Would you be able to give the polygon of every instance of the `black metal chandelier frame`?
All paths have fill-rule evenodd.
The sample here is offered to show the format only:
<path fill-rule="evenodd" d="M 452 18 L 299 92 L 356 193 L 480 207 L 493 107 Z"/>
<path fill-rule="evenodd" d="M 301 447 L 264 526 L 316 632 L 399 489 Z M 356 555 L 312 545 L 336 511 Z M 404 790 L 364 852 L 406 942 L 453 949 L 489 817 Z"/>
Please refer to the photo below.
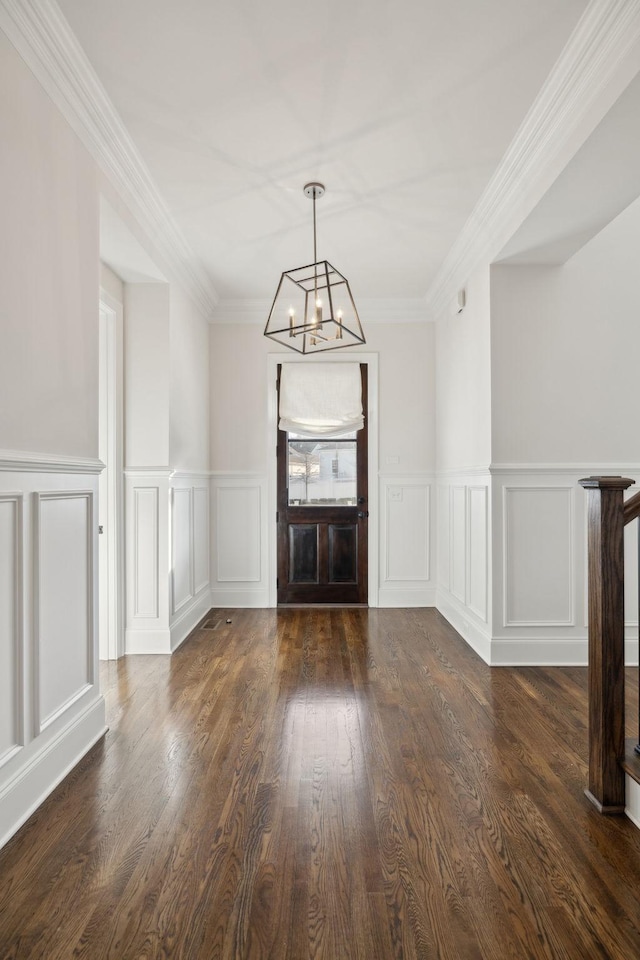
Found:
<path fill-rule="evenodd" d="M 323 184 L 313 182 L 305 185 L 303 193 L 313 201 L 313 240 L 314 262 L 282 273 L 264 331 L 265 335 L 300 353 L 307 354 L 345 347 L 366 342 L 347 278 L 327 261 L 317 259 L 316 200 L 326 192 Z M 286 302 L 298 302 L 298 315 L 294 306 L 285 307 Z"/>

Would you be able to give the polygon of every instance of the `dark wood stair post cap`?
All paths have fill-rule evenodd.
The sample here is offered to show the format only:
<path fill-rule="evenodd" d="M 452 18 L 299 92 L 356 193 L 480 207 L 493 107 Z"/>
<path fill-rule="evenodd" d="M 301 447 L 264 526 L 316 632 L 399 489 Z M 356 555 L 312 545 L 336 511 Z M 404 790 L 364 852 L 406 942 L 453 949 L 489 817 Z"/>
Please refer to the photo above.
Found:
<path fill-rule="evenodd" d="M 625 490 L 636 482 L 632 479 L 619 476 L 593 476 L 579 480 L 579 484 L 586 489 L 620 489 Z"/>

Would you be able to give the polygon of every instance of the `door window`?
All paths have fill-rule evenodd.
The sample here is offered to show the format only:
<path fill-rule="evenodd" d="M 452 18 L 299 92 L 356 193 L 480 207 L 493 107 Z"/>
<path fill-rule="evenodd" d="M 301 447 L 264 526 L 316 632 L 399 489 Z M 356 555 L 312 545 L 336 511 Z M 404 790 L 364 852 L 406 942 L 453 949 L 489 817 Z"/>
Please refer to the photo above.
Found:
<path fill-rule="evenodd" d="M 354 506 L 357 500 L 357 445 L 355 432 L 344 437 L 321 440 L 306 438 L 291 433 L 287 435 L 288 506 L 320 506 L 331 505 Z"/>

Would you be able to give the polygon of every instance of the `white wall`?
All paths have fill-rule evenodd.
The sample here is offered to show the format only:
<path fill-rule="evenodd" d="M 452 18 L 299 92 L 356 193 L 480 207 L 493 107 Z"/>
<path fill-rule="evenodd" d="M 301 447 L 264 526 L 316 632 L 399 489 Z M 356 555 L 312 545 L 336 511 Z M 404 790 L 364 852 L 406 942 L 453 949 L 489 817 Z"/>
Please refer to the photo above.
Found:
<path fill-rule="evenodd" d="M 168 284 L 159 283 L 125 284 L 125 304 L 124 368 L 125 386 L 125 468 L 169 466 L 170 352 L 170 296 Z"/>
<path fill-rule="evenodd" d="M 492 276 L 493 458 L 495 463 L 637 463 L 640 459 L 640 445 L 634 438 L 637 429 L 634 402 L 638 378 L 637 359 L 640 354 L 640 289 L 637 282 L 637 252 L 640 245 L 640 204 L 637 200 L 561 268 L 494 266 Z"/>
<path fill-rule="evenodd" d="M 490 283 L 489 267 L 485 265 L 477 270 L 466 283 L 466 305 L 461 314 L 446 312 L 437 321 L 436 401 L 437 457 L 438 471 L 463 471 L 470 468 L 487 467 L 491 460 L 491 346 Z"/>
<path fill-rule="evenodd" d="M 210 433 L 209 422 L 210 410 L 209 387 L 209 324 L 194 304 L 176 287 L 172 285 L 170 295 L 170 453 L 169 461 L 174 470 L 208 470 L 210 455 Z"/>
<path fill-rule="evenodd" d="M 24 64 L 0 32 L 0 127 L 5 148 L 0 156 L 0 472 L 0 845 L 12 834 L 105 730 L 105 708 L 98 690 L 96 608 L 97 585 L 98 365 L 98 211 L 95 165 Z"/>
<path fill-rule="evenodd" d="M 214 475 L 212 501 L 212 576 L 214 603 L 266 605 L 276 570 L 271 570 L 268 547 L 270 517 L 275 518 L 275 503 L 269 503 L 270 456 L 268 410 L 269 388 L 275 393 L 275 382 L 267 384 L 268 356 L 275 353 L 285 361 L 295 355 L 262 336 L 262 328 L 254 324 L 217 323 L 211 327 L 211 464 Z M 365 331 L 367 344 L 347 351 L 350 359 L 364 354 L 377 355 L 379 372 L 378 435 L 379 446 L 378 511 L 371 523 L 380 531 L 380 553 L 370 575 L 380 589 L 380 605 L 423 604 L 434 599 L 432 579 L 435 555 L 432 512 L 435 499 L 432 488 L 435 463 L 435 331 L 432 323 L 370 323 Z M 249 529 L 246 518 L 253 518 Z"/>
<path fill-rule="evenodd" d="M 2 349 L 0 353 L 0 448 L 91 457 L 97 455 L 97 350 L 98 226 L 95 164 L 5 37 L 0 31 L 0 111 L 3 142 L 12 148 L 0 150 L 0 243 Z"/>

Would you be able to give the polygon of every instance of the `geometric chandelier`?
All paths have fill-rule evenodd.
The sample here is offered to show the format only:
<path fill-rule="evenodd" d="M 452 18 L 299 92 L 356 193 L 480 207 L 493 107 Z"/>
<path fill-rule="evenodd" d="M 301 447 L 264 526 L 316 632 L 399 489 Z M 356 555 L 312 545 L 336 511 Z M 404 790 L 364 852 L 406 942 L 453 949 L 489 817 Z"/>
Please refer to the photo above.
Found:
<path fill-rule="evenodd" d="M 363 331 L 347 279 L 326 260 L 317 261 L 316 222 L 316 200 L 324 195 L 325 187 L 319 183 L 307 183 L 304 188 L 305 195 L 313 201 L 313 229 L 314 263 L 282 273 L 263 334 L 302 354 L 308 354 L 365 343 Z"/>

